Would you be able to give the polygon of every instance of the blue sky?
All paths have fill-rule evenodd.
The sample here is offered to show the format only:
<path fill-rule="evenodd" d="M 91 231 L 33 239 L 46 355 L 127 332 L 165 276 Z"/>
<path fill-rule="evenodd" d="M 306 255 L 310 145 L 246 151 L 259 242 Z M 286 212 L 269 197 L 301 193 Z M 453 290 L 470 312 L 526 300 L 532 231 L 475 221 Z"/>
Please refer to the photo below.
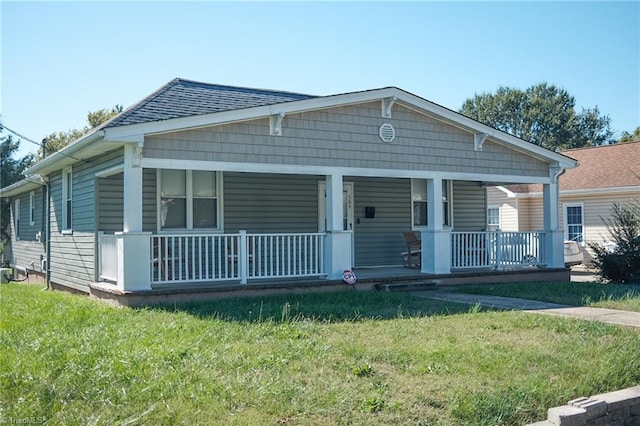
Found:
<path fill-rule="evenodd" d="M 500 85 L 523 89 L 541 82 L 549 82 L 565 89 L 576 98 L 577 109 L 599 107 L 601 113 L 609 115 L 617 135 L 640 126 L 640 2 L 425 2 L 180 2 L 1 2 L 1 120 L 4 125 L 38 142 L 51 132 L 84 126 L 87 112 L 120 104 L 126 108 L 176 77 L 220 84 L 275 89 L 319 95 L 327 95 L 390 86 L 396 86 L 454 110 L 475 93 L 494 92 Z M 24 141 L 19 155 L 38 148 Z"/>

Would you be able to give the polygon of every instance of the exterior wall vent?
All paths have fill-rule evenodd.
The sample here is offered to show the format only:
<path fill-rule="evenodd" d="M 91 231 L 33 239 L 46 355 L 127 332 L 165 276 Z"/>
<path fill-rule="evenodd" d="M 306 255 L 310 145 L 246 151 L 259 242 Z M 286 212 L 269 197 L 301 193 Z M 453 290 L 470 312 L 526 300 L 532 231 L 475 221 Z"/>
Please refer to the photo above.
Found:
<path fill-rule="evenodd" d="M 395 131 L 394 127 L 390 124 L 389 123 L 385 123 L 380 126 L 379 133 L 379 135 L 382 140 L 387 143 L 392 142 L 395 138 Z"/>

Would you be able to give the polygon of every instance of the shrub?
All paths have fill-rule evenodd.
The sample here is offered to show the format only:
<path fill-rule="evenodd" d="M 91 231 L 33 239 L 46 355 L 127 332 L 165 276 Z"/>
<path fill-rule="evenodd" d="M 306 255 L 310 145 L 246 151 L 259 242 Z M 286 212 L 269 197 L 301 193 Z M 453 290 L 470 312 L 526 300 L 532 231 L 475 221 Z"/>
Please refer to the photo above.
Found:
<path fill-rule="evenodd" d="M 611 212 L 611 217 L 602 219 L 615 244 L 615 248 L 611 250 L 597 243 L 588 244 L 595 253 L 594 263 L 602 280 L 624 283 L 640 283 L 640 201 L 636 201 L 626 204 L 614 203 Z"/>

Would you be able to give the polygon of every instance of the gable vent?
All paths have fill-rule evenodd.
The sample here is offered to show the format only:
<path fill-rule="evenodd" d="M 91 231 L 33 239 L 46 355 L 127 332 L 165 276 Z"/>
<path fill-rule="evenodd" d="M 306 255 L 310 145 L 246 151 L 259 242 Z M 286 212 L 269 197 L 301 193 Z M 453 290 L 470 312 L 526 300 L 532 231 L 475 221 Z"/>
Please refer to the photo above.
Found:
<path fill-rule="evenodd" d="M 392 142 L 395 138 L 395 131 L 394 127 L 390 124 L 389 123 L 385 123 L 380 126 L 379 133 L 379 135 L 382 140 L 387 143 Z"/>

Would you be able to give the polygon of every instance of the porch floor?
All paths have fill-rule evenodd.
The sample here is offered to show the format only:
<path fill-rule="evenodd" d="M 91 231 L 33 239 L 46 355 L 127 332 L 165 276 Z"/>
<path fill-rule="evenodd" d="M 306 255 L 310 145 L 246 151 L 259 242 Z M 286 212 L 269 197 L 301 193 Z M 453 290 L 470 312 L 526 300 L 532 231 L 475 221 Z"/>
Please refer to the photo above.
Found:
<path fill-rule="evenodd" d="M 422 274 L 418 268 L 396 267 L 354 268 L 358 283 L 352 287 L 341 280 L 329 280 L 316 277 L 251 281 L 247 284 L 241 284 L 235 281 L 223 282 L 187 283 L 157 286 L 151 290 L 131 291 L 121 291 L 114 284 L 99 282 L 90 284 L 89 291 L 91 297 L 125 306 L 137 306 L 164 303 L 176 303 L 233 297 L 258 296 L 280 293 L 300 293 L 349 290 L 374 290 L 397 291 L 436 288 L 447 286 L 490 283 L 515 282 L 570 281 L 570 270 L 565 268 L 556 269 L 529 267 L 498 271 L 490 269 L 455 271 L 450 274 Z"/>

